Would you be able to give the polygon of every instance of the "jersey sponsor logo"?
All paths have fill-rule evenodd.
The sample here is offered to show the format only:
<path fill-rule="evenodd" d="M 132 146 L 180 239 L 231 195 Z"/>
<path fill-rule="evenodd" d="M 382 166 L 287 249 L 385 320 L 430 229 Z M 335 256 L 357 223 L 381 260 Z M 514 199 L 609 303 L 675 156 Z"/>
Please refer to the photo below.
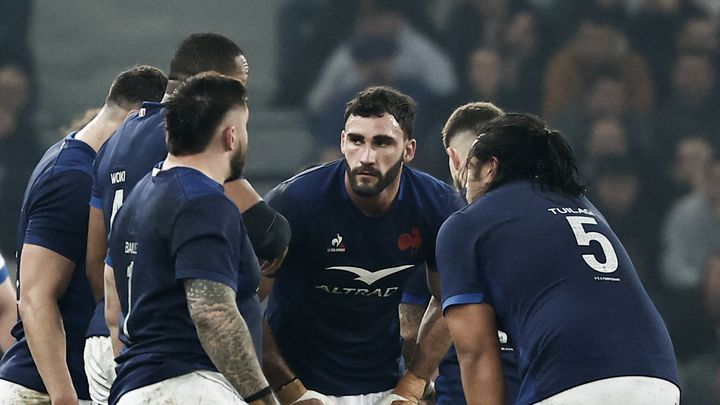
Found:
<path fill-rule="evenodd" d="M 332 245 L 325 250 L 329 253 L 342 253 L 346 251 L 346 247 L 345 246 L 342 242 L 343 242 L 343 238 L 338 232 L 335 237 L 331 240 L 330 245 Z"/>
<path fill-rule="evenodd" d="M 316 285 L 315 288 L 324 291 L 329 294 L 352 296 L 358 296 L 369 297 L 374 296 L 383 298 L 392 296 L 399 291 L 399 287 L 395 287 L 371 289 L 361 288 L 338 287 L 334 287 L 326 285 Z"/>
<path fill-rule="evenodd" d="M 397 241 L 398 247 L 401 251 L 411 250 L 412 253 L 415 254 L 421 245 L 423 240 L 419 230 L 417 227 L 413 227 L 409 233 L 405 233 L 401 234 Z"/>
<path fill-rule="evenodd" d="M 349 266 L 337 266 L 327 267 L 326 270 L 337 270 L 349 272 L 358 276 L 354 280 L 361 281 L 368 285 L 371 285 L 383 278 L 415 266 L 411 264 L 409 265 L 404 265 L 382 269 L 372 272 L 359 267 Z"/>

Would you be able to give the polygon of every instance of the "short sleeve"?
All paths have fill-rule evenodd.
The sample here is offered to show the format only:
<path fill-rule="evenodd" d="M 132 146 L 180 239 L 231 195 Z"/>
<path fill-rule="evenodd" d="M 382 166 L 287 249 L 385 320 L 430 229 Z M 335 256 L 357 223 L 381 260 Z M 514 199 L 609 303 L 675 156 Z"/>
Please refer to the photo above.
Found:
<path fill-rule="evenodd" d="M 268 192 L 263 198 L 270 207 L 284 216 L 289 223 L 292 235 L 288 245 L 288 253 L 279 269 L 274 273 L 273 277 L 282 277 L 293 262 L 300 260 L 303 249 L 300 245 L 302 241 L 294 236 L 303 234 L 302 229 L 302 221 L 298 212 L 296 212 L 300 206 L 291 199 L 287 183 L 283 183 Z"/>
<path fill-rule="evenodd" d="M 240 214 L 235 205 L 222 195 L 215 195 L 198 198 L 193 200 L 179 212 L 173 227 L 171 242 L 171 253 L 175 258 L 175 279 L 203 279 L 218 282 L 226 285 L 237 291 L 238 287 L 238 274 L 240 270 L 240 255 L 243 228 L 240 221 Z"/>
<path fill-rule="evenodd" d="M 32 202 L 28 209 L 28 223 L 25 235 L 24 243 L 41 246 L 53 251 L 72 261 L 77 265 L 84 262 L 85 258 L 86 243 L 89 209 L 88 202 L 92 185 L 92 180 L 89 174 L 79 170 L 66 170 L 50 177 L 33 190 Z"/>
<path fill-rule="evenodd" d="M 465 213 L 457 213 L 450 217 L 440 229 L 437 240 L 436 253 L 438 270 L 440 274 L 441 284 L 442 307 L 444 312 L 448 307 L 455 305 L 482 303 L 487 302 L 488 295 L 477 257 L 477 230 L 473 228 Z"/>
<path fill-rule="evenodd" d="M 419 266 L 406 282 L 403 288 L 403 292 L 401 300 L 401 303 L 415 305 L 426 305 L 429 303 L 431 295 L 428 288 L 426 273 L 426 266 Z"/>

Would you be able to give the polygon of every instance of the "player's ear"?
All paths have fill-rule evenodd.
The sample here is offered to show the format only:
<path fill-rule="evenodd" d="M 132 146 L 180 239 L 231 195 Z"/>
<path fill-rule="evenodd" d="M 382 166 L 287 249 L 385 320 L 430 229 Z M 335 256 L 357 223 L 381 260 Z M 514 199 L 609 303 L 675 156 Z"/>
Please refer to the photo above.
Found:
<path fill-rule="evenodd" d="M 461 163 L 459 157 L 459 155 L 456 149 L 451 147 L 447 147 L 446 151 L 450 160 L 452 167 L 456 172 L 460 170 L 460 167 Z"/>
<path fill-rule="evenodd" d="M 238 144 L 238 139 L 236 135 L 236 130 L 235 126 L 229 126 L 224 129 L 222 134 L 223 144 L 225 150 L 233 150 L 237 148 Z"/>
<path fill-rule="evenodd" d="M 345 130 L 342 130 L 340 134 L 340 148 L 343 155 L 345 154 L 345 149 L 346 135 Z"/>
<path fill-rule="evenodd" d="M 404 147 L 403 162 L 408 163 L 412 161 L 414 157 L 416 150 L 416 141 L 413 137 L 404 141 Z"/>
<path fill-rule="evenodd" d="M 494 179 L 497 174 L 497 173 L 499 166 L 499 161 L 495 156 L 491 156 L 489 160 L 487 161 L 488 165 L 488 176 L 490 176 Z"/>

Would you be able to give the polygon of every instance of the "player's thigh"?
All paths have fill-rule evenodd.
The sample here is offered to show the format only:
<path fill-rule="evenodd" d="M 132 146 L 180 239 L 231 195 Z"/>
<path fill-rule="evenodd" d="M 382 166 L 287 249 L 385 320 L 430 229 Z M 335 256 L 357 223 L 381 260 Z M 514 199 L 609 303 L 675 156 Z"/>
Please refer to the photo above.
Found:
<path fill-rule="evenodd" d="M 51 405 L 50 397 L 46 393 L 42 393 L 8 381 L 0 379 L 0 404 L 7 405 Z"/>
<path fill-rule="evenodd" d="M 678 387 L 668 381 L 658 378 L 634 376 L 626 376 L 604 379 L 584 384 L 567 390 L 537 403 L 536 405 L 569 405 L 574 404 L 595 405 L 679 405 L 680 391 Z"/>
<path fill-rule="evenodd" d="M 107 404 L 110 388 L 116 376 L 114 356 L 112 345 L 111 337 L 99 336 L 87 338 L 84 351 L 84 367 L 88 382 L 91 399 L 96 404 Z"/>
<path fill-rule="evenodd" d="M 202 370 L 169 379 L 133 390 L 123 395 L 118 402 L 118 405 L 131 405 L 167 403 L 192 405 L 200 403 L 207 403 L 237 405 L 242 405 L 246 404 L 225 378 L 220 373 Z"/>
<path fill-rule="evenodd" d="M 373 405 L 385 396 L 391 392 L 391 390 L 387 390 L 389 391 L 374 393 L 357 395 L 349 396 L 339 396 L 341 397 L 327 396 L 327 397 L 334 401 L 335 405 Z"/>

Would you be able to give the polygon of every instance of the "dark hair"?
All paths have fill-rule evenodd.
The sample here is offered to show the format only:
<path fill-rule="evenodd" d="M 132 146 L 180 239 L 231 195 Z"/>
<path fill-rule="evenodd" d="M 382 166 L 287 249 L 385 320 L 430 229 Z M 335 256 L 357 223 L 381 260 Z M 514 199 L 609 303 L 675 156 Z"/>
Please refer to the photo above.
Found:
<path fill-rule="evenodd" d="M 126 109 L 130 109 L 139 106 L 144 101 L 160 101 L 164 94 L 167 85 L 168 79 L 160 69 L 146 65 L 139 65 L 125 71 L 118 75 L 111 86 L 109 93 L 105 101 L 106 104 L 113 103 Z"/>
<path fill-rule="evenodd" d="M 448 148 L 453 137 L 459 133 L 465 131 L 472 131 L 476 137 L 479 134 L 478 129 L 487 122 L 503 114 L 502 110 L 493 104 L 488 102 L 473 102 L 461 106 L 454 110 L 443 127 L 441 134 L 444 147 Z"/>
<path fill-rule="evenodd" d="M 238 68 L 235 58 L 245 53 L 232 41 L 222 35 L 211 33 L 195 33 L 183 40 L 172 59 L 170 67 L 170 79 L 182 81 L 192 76 L 203 72 L 214 71 L 224 75 L 232 76 L 237 72 Z"/>
<path fill-rule="evenodd" d="M 180 156 L 196 154 L 204 151 L 209 144 L 216 129 L 228 111 L 238 106 L 247 107 L 247 91 L 245 86 L 238 80 L 212 72 L 207 72 L 188 79 L 185 84 L 180 87 L 175 95 L 166 104 L 167 111 L 165 121 L 167 136 L 168 151 L 173 155 Z"/>
<path fill-rule="evenodd" d="M 495 177 L 488 187 L 488 191 L 513 180 L 526 179 L 547 187 L 551 190 L 577 196 L 585 192 L 585 186 L 580 183 L 575 158 L 568 143 L 559 132 L 548 129 L 542 119 L 530 114 L 510 113 L 497 117 L 480 128 L 480 133 L 470 151 L 467 161 L 476 158 L 481 162 L 485 162 L 495 157 L 499 163 Z"/>
<path fill-rule="evenodd" d="M 350 115 L 354 115 L 364 117 L 380 117 L 387 113 L 393 115 L 398 122 L 406 138 L 412 138 L 414 123 L 416 103 L 412 98 L 392 88 L 383 86 L 377 86 L 368 88 L 362 91 L 353 99 L 347 103 L 344 119 L 345 123 Z"/>

